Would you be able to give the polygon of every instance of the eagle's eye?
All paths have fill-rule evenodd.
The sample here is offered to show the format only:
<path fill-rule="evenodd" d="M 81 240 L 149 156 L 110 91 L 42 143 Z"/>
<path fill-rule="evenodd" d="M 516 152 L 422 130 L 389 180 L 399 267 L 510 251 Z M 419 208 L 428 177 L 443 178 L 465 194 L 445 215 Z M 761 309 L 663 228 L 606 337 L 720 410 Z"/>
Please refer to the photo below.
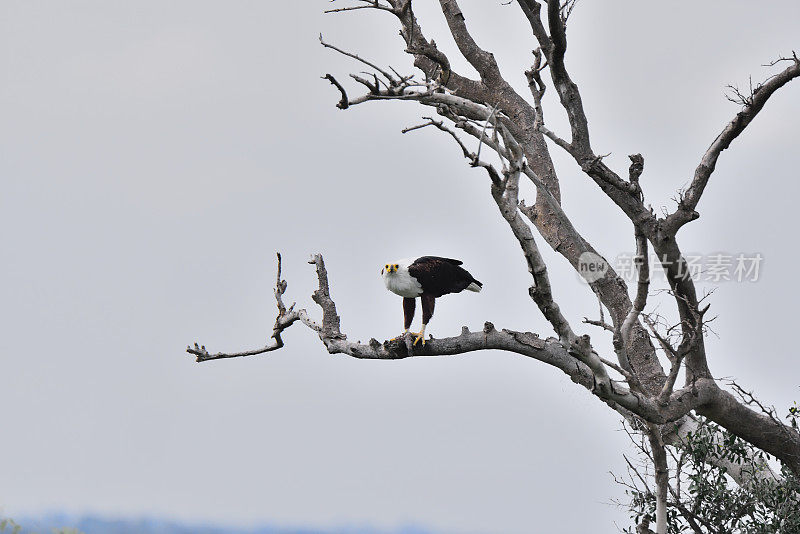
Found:
<path fill-rule="evenodd" d="M 389 265 L 387 263 L 385 266 L 386 271 L 387 270 L 389 269 Z"/>
<path fill-rule="evenodd" d="M 399 267 L 399 265 L 397 264 L 396 265 L 395 263 L 394 268 L 396 271 Z"/>

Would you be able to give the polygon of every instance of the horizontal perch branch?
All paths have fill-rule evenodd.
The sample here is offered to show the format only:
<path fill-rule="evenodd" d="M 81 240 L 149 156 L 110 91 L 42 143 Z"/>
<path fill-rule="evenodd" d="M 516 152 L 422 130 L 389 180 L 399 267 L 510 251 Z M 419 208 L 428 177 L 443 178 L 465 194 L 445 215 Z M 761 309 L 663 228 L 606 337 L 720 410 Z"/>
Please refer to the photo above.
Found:
<path fill-rule="evenodd" d="M 309 263 L 315 265 L 319 286 L 311 297 L 322 309 L 323 316 L 321 325 L 310 318 L 305 310 L 294 310 L 294 303 L 287 309 L 281 299 L 287 288 L 287 282 L 281 278 L 281 257 L 278 253 L 278 272 L 274 294 L 279 310 L 273 330 L 272 341 L 264 347 L 248 351 L 229 353 L 209 353 L 204 346 L 189 346 L 186 351 L 195 356 L 197 362 L 255 355 L 273 351 L 283 347 L 282 332 L 298 320 L 318 334 L 330 354 L 342 353 L 360 359 L 385 360 L 398 360 L 410 357 L 455 355 L 483 350 L 501 350 L 527 356 L 562 370 L 573 381 L 583 386 L 619 412 L 630 412 L 657 423 L 677 420 L 691 410 L 712 400 L 718 389 L 712 380 L 699 381 L 691 386 L 675 392 L 665 405 L 658 404 L 655 400 L 610 380 L 605 370 L 599 371 L 583 362 L 577 353 L 592 350 L 587 336 L 579 336 L 577 343 L 567 344 L 553 338 L 542 339 L 536 333 L 499 329 L 487 321 L 481 331 L 472 332 L 465 326 L 459 336 L 437 339 L 432 338 L 423 345 L 414 346 L 409 335 L 381 342 L 373 338 L 366 343 L 349 341 L 340 330 L 340 321 L 335 304 L 331 298 L 326 268 L 322 256 L 318 254 L 313 255 Z M 586 346 L 578 347 L 581 342 Z"/>

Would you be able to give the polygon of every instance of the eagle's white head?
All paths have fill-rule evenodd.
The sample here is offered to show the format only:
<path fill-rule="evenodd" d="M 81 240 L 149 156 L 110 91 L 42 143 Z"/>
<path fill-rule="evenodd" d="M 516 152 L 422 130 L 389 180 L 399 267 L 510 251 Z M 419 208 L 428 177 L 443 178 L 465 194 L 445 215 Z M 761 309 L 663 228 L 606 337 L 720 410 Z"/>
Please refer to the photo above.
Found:
<path fill-rule="evenodd" d="M 386 263 L 381 271 L 381 274 L 385 285 L 391 292 L 404 297 L 418 297 L 422 292 L 422 288 L 419 282 L 408 272 L 408 267 L 412 261 L 408 260 L 400 260 L 395 262 Z"/>

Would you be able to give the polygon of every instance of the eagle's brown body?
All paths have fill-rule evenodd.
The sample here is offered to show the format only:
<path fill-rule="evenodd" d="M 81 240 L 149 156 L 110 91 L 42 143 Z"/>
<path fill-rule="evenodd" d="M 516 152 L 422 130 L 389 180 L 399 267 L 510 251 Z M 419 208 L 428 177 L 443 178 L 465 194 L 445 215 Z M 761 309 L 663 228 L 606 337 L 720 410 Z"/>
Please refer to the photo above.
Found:
<path fill-rule="evenodd" d="M 405 332 L 408 332 L 414 316 L 416 304 L 416 297 L 420 297 L 423 311 L 422 329 L 415 339 L 415 345 L 421 338 L 424 345 L 424 336 L 425 328 L 432 317 L 435 305 L 435 299 L 449 293 L 457 293 L 466 290 L 477 292 L 481 290 L 482 284 L 463 268 L 461 260 L 432 256 L 424 256 L 412 261 L 402 260 L 396 263 L 386 264 L 381 272 L 387 289 L 403 297 L 404 323 Z"/>

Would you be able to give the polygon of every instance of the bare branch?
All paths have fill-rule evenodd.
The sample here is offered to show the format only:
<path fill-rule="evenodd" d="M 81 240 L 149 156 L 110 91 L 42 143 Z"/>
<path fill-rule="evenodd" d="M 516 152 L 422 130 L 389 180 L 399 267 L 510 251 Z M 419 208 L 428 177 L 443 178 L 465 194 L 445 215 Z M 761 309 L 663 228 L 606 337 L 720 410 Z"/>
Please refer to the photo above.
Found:
<path fill-rule="evenodd" d="M 614 332 L 614 327 L 601 320 L 591 320 L 585 317 L 584 316 L 583 323 L 588 324 L 599 327 L 607 331 Z"/>
<path fill-rule="evenodd" d="M 356 10 L 365 9 L 374 9 L 392 12 L 394 11 L 392 7 L 380 4 L 378 0 L 360 0 L 367 5 L 351 6 L 340 8 L 336 8 L 325 10 L 324 13 L 336 13 Z"/>
<path fill-rule="evenodd" d="M 629 181 L 630 187 L 627 191 L 639 195 L 640 200 L 643 200 L 643 195 L 641 187 L 639 183 L 639 179 L 644 169 L 644 157 L 640 154 L 628 155 L 631 162 L 629 169 Z"/>
<path fill-rule="evenodd" d="M 427 123 L 404 129 L 401 133 L 407 133 L 411 131 L 423 128 L 427 126 L 434 126 L 440 130 L 446 132 L 454 139 L 461 149 L 464 157 L 470 160 L 471 167 L 480 167 L 485 169 L 493 183 L 500 184 L 502 181 L 498 172 L 491 164 L 481 161 L 477 153 L 471 153 L 453 130 L 445 126 L 442 121 L 437 121 L 429 117 L 422 117 L 429 120 Z"/>
<path fill-rule="evenodd" d="M 656 425 L 649 423 L 647 427 L 647 435 L 650 446 L 651 456 L 655 471 L 656 493 L 655 491 L 656 503 L 656 534 L 667 534 L 667 496 L 669 484 L 669 472 L 665 447 L 661 434 L 661 429 Z"/>
<path fill-rule="evenodd" d="M 646 492 L 651 494 L 653 493 L 645 479 L 639 471 L 633 464 L 627 456 L 628 455 L 623 454 L 623 457 L 628 467 L 630 473 L 635 474 L 642 484 Z M 630 431 L 626 430 L 631 438 L 633 440 L 632 436 L 630 435 Z"/>
<path fill-rule="evenodd" d="M 497 64 L 492 54 L 485 51 L 478 46 L 467 29 L 464 16 L 456 0 L 439 0 L 440 5 L 451 33 L 462 55 L 476 70 L 484 82 L 488 81 L 495 82 L 502 80 Z"/>
<path fill-rule="evenodd" d="M 567 45 L 565 25 L 566 17 L 574 6 L 572 2 L 562 3 L 558 0 L 548 0 L 548 26 L 551 33 L 548 37 L 541 20 L 541 7 L 539 3 L 530 0 L 517 1 L 528 18 L 541 50 L 547 59 L 554 85 L 563 107 L 567 113 L 573 137 L 569 143 L 545 127 L 541 109 L 541 92 L 544 85 L 536 76 L 536 69 L 526 72 L 530 85 L 535 85 L 536 89 L 531 88 L 535 103 L 534 107 L 537 116 L 536 129 L 571 155 L 581 167 L 626 214 L 637 225 L 648 224 L 647 235 L 652 236 L 655 232 L 655 219 L 641 201 L 641 192 L 637 183 L 626 182 L 602 162 L 602 157 L 594 154 L 591 147 L 587 120 L 578 88 L 570 77 L 565 65 L 564 60 Z"/>
<path fill-rule="evenodd" d="M 572 144 L 560 137 L 555 133 L 543 125 L 545 124 L 540 124 L 537 129 L 543 134 L 557 145 L 569 153 L 570 153 L 574 150 Z"/>
<path fill-rule="evenodd" d="M 475 158 L 478 159 L 480 155 L 481 146 L 482 146 L 487 126 L 491 123 L 496 130 L 496 128 L 493 123 L 494 118 L 497 111 L 497 106 L 494 106 L 484 122 L 483 126 L 481 130 L 481 134 L 479 137 L 479 142 Z"/>
<path fill-rule="evenodd" d="M 550 38 L 541 20 L 541 5 L 538 1 L 532 0 L 517 0 L 517 2 L 530 23 L 532 32 L 542 48 L 548 57 L 552 54 L 553 43 Z"/>
<path fill-rule="evenodd" d="M 208 352 L 204 345 L 194 344 L 194 348 L 188 345 L 187 352 L 196 356 L 196 361 L 201 362 L 210 360 L 240 357 L 255 355 L 277 350 L 283 347 L 284 343 L 281 337 L 283 331 L 299 320 L 311 328 L 318 331 L 322 328 L 309 318 L 304 310 L 294 310 L 294 303 L 287 309 L 283 302 L 282 297 L 286 290 L 288 283 L 281 278 L 282 259 L 281 254 L 277 252 L 277 276 L 274 294 L 278 309 L 278 313 L 271 337 L 272 341 L 262 348 L 253 350 L 233 353 L 218 353 L 212 354 Z"/>
<path fill-rule="evenodd" d="M 480 83 L 460 75 L 451 70 L 450 62 L 446 55 L 437 48 L 435 42 L 425 38 L 415 16 L 411 6 L 411 0 L 389 0 L 393 8 L 393 12 L 401 22 L 401 35 L 406 43 L 406 52 L 413 55 L 415 59 L 414 64 L 424 72 L 427 79 L 437 81 L 462 96 L 474 98 L 478 101 L 484 101 L 478 96 L 486 94 L 485 87 Z"/>
<path fill-rule="evenodd" d="M 397 82 L 393 76 L 370 61 L 366 60 L 355 54 L 348 52 L 328 43 L 325 42 L 321 33 L 319 34 L 319 40 L 323 47 L 331 49 L 341 54 L 354 59 L 374 69 L 387 79 L 387 80 L 393 87 Z M 370 6 L 362 6 L 366 8 Z"/>
<path fill-rule="evenodd" d="M 268 344 L 261 348 L 252 350 L 232 353 L 209 353 L 204 345 L 200 346 L 195 342 L 194 347 L 188 346 L 186 352 L 196 355 L 196 362 L 202 362 L 212 360 L 221 359 L 242 357 L 261 354 L 282 348 L 283 344 L 279 343 L 273 340 Z"/>
<path fill-rule="evenodd" d="M 652 336 L 655 337 L 671 363 L 671 368 L 669 373 L 658 396 L 658 402 L 662 405 L 667 402 L 673 390 L 683 359 L 685 355 L 685 351 L 679 351 L 675 349 L 669 341 L 658 332 L 657 326 L 650 316 L 646 315 L 643 318 L 650 331 Z"/>
<path fill-rule="evenodd" d="M 543 58 L 541 46 L 533 51 L 534 57 L 534 62 L 531 68 L 525 72 L 528 83 L 529 89 L 535 101 L 535 108 L 541 123 L 543 123 L 543 116 L 541 100 L 546 91 L 546 86 L 541 77 L 541 73 L 547 65 L 546 61 L 542 63 Z"/>
<path fill-rule="evenodd" d="M 649 272 L 647 239 L 637 226 L 635 232 L 637 251 L 635 261 L 638 272 L 638 280 L 636 296 L 626 317 L 619 328 L 614 331 L 613 343 L 620 365 L 629 373 L 626 377 L 632 387 L 639 391 L 645 391 L 638 379 L 635 370 L 630 362 L 629 354 L 633 349 L 632 336 L 634 325 L 638 325 L 638 319 L 646 304 L 649 287 Z"/>
<path fill-rule="evenodd" d="M 356 74 L 350 74 L 349 76 L 357 82 L 363 85 L 369 89 L 371 95 L 380 96 L 381 92 L 380 84 L 375 79 L 375 83 L 373 83 L 360 76 Z M 394 92 L 390 90 L 389 94 L 394 94 Z"/>
<path fill-rule="evenodd" d="M 622 337 L 623 346 L 626 347 L 632 342 L 630 338 L 632 330 L 633 324 L 638 321 L 638 317 L 643 311 L 646 305 L 649 288 L 649 268 L 647 240 L 644 234 L 637 228 L 635 234 L 637 250 L 637 254 L 635 261 L 638 273 L 637 292 L 632 306 L 627 316 L 620 329 Z"/>
<path fill-rule="evenodd" d="M 678 353 L 675 357 L 671 359 L 671 368 L 666 380 L 658 397 L 659 404 L 665 404 L 672 393 L 676 380 L 681 367 L 681 363 L 683 360 L 683 353 Z"/>
<path fill-rule="evenodd" d="M 337 106 L 340 109 L 347 109 L 349 106 L 349 100 L 346 92 L 343 86 L 330 74 L 327 74 L 321 78 L 325 79 L 329 79 L 330 83 L 337 87 L 341 94 L 341 98 Z"/>
<path fill-rule="evenodd" d="M 557 213 L 562 213 L 564 220 L 564 224 L 570 224 L 566 216 L 563 212 L 558 200 L 552 195 L 543 182 L 530 166 L 523 162 L 519 170 L 528 177 L 537 189 L 537 193 L 541 195 L 545 202 Z M 454 121 L 457 128 L 461 129 L 488 146 L 494 150 L 501 158 L 505 157 L 505 150 L 495 139 L 485 137 L 482 132 L 472 125 L 456 116 L 446 110 L 441 110 L 442 114 Z M 524 201 L 520 201 L 520 209 L 531 219 L 535 218 L 529 215 L 531 208 L 526 207 Z"/>
<path fill-rule="evenodd" d="M 567 113 L 572 131 L 572 139 L 571 144 L 585 156 L 591 154 L 588 130 L 588 122 L 584 111 L 581 97 L 577 86 L 571 79 L 566 69 L 564 61 L 567 45 L 565 20 L 562 16 L 560 0 L 548 0 L 548 23 L 552 47 L 543 49 L 549 54 L 547 58 L 551 66 L 551 73 L 556 91 L 559 95 L 562 105 Z"/>
<path fill-rule="evenodd" d="M 578 1 L 579 0 L 564 0 L 564 1 L 560 8 L 560 15 L 562 19 L 562 23 L 566 29 L 566 24 L 572 12 Z"/>
<path fill-rule="evenodd" d="M 761 65 L 764 67 L 771 67 L 778 64 L 782 62 L 796 62 L 800 61 L 798 58 L 797 54 L 793 49 L 791 57 L 781 56 L 774 60 L 773 60 L 766 64 Z"/>
<path fill-rule="evenodd" d="M 574 153 L 574 148 L 570 142 L 568 142 L 544 126 L 544 118 L 542 100 L 546 90 L 546 86 L 541 77 L 541 72 L 545 67 L 542 63 L 542 48 L 541 46 L 533 52 L 535 58 L 534 63 L 530 70 L 525 72 L 530 90 L 534 100 L 534 109 L 536 117 L 535 127 L 540 132 L 546 136 L 563 149 L 570 154 Z"/>
<path fill-rule="evenodd" d="M 531 297 L 558 334 L 560 339 L 566 343 L 572 343 L 576 337 L 567 320 L 563 315 L 553 297 L 546 265 L 538 249 L 535 239 L 529 226 L 523 220 L 519 210 L 518 188 L 514 180 L 518 180 L 519 170 L 509 175 L 509 180 L 507 184 L 514 187 L 503 187 L 493 183 L 492 190 L 492 195 L 503 217 L 507 222 L 522 249 L 528 264 L 528 269 L 534 279 L 534 285 L 528 290 Z M 509 132 L 505 132 L 504 138 L 508 144 L 513 142 Z M 588 357 L 588 353 L 583 353 L 583 357 Z M 593 365 L 600 364 L 596 361 Z"/>
<path fill-rule="evenodd" d="M 613 362 L 602 357 L 599 357 L 599 360 L 605 365 L 613 369 L 621 375 L 627 379 L 631 379 L 632 375 L 627 371 L 618 365 Z"/>
<path fill-rule="evenodd" d="M 742 98 L 743 109 L 726 125 L 707 150 L 695 171 L 693 180 L 679 204 L 678 209 L 667 217 L 664 224 L 664 231 L 673 236 L 683 225 L 699 217 L 695 209 L 715 168 L 720 154 L 739 136 L 758 114 L 772 95 L 779 89 L 800 75 L 800 60 L 794 57 L 782 59 L 793 62 L 789 67 L 752 89 L 750 95 Z"/>

